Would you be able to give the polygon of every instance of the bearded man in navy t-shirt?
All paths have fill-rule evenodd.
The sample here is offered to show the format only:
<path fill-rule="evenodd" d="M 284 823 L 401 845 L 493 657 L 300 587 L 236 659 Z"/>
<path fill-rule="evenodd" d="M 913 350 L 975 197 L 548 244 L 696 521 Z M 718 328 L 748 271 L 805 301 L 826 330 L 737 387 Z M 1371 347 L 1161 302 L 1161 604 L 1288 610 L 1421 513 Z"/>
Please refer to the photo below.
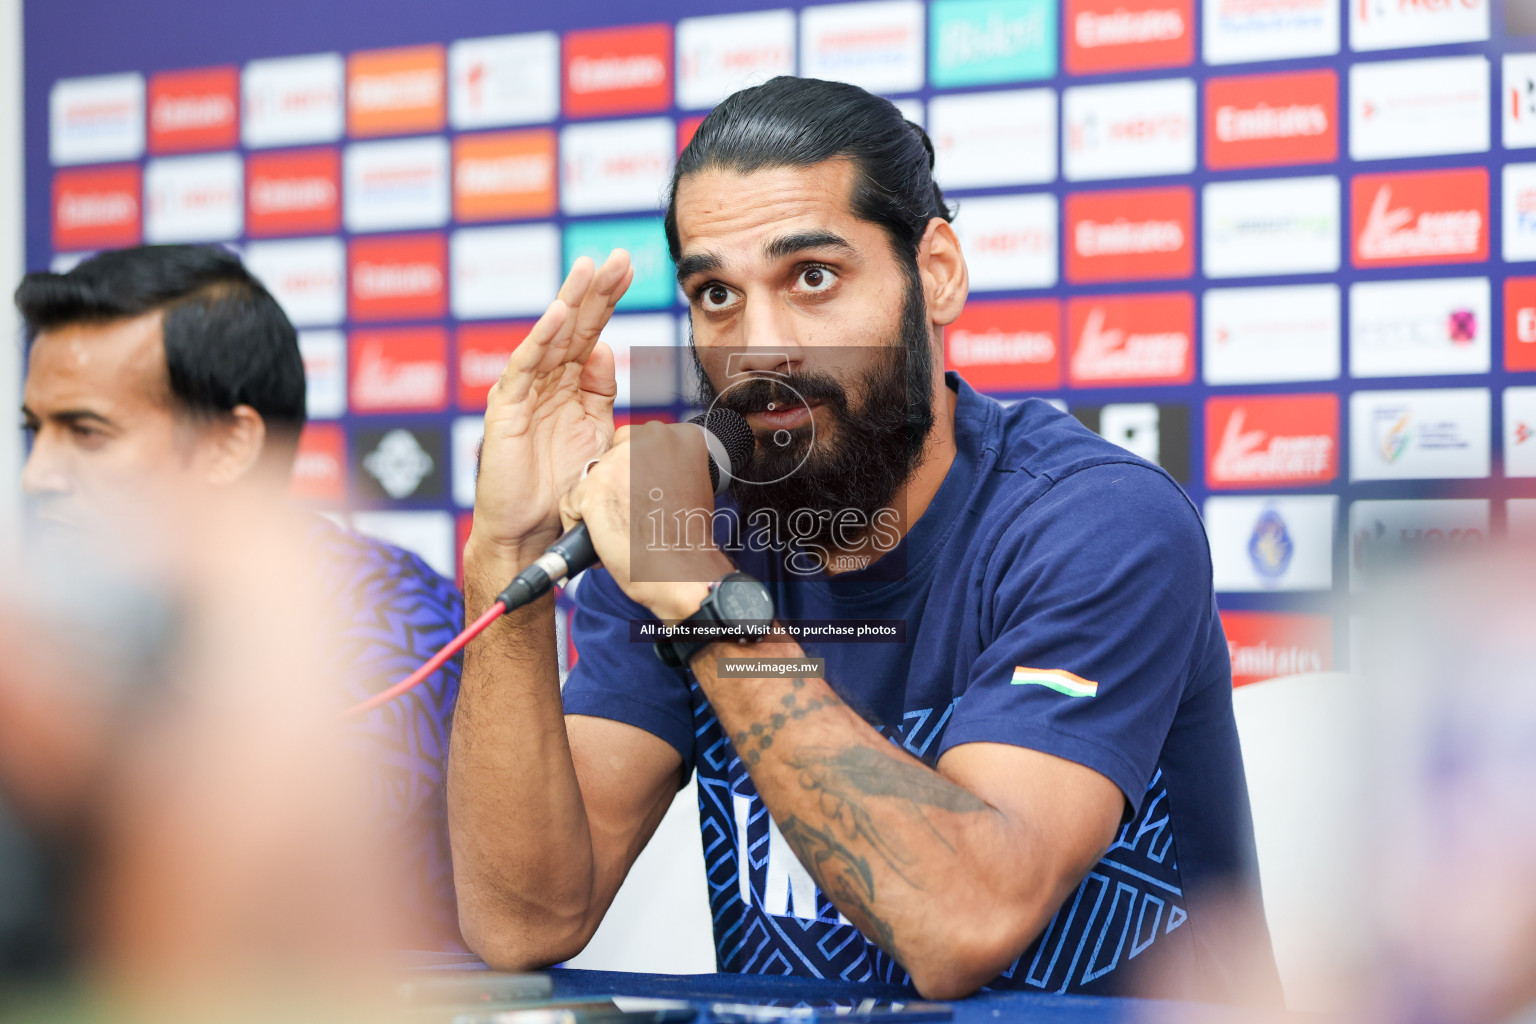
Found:
<path fill-rule="evenodd" d="M 549 599 L 506 615 L 469 648 L 451 743 L 449 801 L 461 926 L 472 947 L 495 966 L 522 968 L 562 961 L 583 948 L 680 785 L 695 771 L 720 969 L 905 984 L 932 998 L 1002 989 L 1267 1001 L 1278 993 L 1262 912 L 1225 642 L 1214 604 L 1209 553 L 1197 512 L 1171 478 L 1037 399 L 1004 407 L 941 370 L 942 335 L 968 297 L 967 266 L 933 175 L 931 143 L 888 102 L 842 83 L 783 78 L 732 95 L 706 118 L 676 166 L 665 224 L 679 283 L 687 297 L 701 400 L 745 415 L 756 448 L 717 507 L 702 432 L 684 423 L 614 430 L 615 360 L 598 335 L 634 274 L 621 250 L 599 267 L 581 259 L 491 394 L 473 530 L 466 552 L 466 612 L 477 617 L 503 585 L 576 520 L 585 521 L 604 566 L 581 579 L 572 631 L 579 658 L 561 694 Z M 723 632 L 661 635 L 656 624 L 686 622 Z"/>

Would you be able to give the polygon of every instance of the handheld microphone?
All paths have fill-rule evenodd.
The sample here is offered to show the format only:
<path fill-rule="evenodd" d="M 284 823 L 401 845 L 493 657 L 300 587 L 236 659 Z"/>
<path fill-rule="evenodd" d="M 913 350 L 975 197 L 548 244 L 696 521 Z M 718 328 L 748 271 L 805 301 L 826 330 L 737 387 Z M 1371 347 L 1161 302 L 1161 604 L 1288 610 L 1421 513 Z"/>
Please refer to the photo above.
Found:
<path fill-rule="evenodd" d="M 503 614 L 531 602 L 548 591 L 556 582 L 578 573 L 596 563 L 597 558 L 585 523 L 579 523 L 564 534 L 527 568 L 520 573 L 496 598 L 505 606 Z M 755 437 L 745 418 L 732 410 L 716 407 L 687 421 L 700 427 L 703 432 L 708 454 L 708 466 L 713 493 L 718 494 L 725 492 L 734 471 L 739 471 L 750 457 L 755 447 Z"/>

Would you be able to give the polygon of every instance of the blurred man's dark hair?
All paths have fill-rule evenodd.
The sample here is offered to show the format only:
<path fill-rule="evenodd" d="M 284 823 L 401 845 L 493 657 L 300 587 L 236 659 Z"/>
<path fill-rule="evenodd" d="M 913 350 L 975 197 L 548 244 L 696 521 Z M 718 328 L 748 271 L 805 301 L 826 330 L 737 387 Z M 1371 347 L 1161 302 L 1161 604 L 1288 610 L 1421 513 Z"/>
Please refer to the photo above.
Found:
<path fill-rule="evenodd" d="M 934 149 L 924 129 L 905 119 L 895 104 L 854 85 L 823 80 L 782 76 L 730 95 L 709 113 L 677 160 L 670 187 L 664 228 L 674 263 L 681 255 L 676 212 L 678 185 L 684 177 L 711 168 L 746 174 L 771 167 L 805 167 L 841 157 L 851 161 L 857 173 L 850 204 L 855 217 L 883 226 L 901 263 L 915 274 L 915 255 L 928 225 L 934 216 L 949 221 L 954 217 L 933 177 Z"/>
<path fill-rule="evenodd" d="M 267 430 L 266 455 L 290 464 L 305 420 L 305 377 L 295 329 L 275 299 L 230 250 L 210 245 L 158 245 L 107 251 L 84 261 L 66 273 L 38 272 L 25 276 L 14 297 L 29 336 L 75 324 L 111 322 L 160 310 L 170 401 L 177 410 L 193 418 L 217 418 L 245 404 L 260 414 Z"/>

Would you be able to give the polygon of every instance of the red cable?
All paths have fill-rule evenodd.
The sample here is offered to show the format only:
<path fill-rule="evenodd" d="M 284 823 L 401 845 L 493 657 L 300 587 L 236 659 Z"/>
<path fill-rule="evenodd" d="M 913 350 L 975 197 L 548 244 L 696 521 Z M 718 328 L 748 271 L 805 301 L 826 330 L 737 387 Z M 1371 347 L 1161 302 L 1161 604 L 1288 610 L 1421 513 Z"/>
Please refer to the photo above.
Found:
<path fill-rule="evenodd" d="M 447 645 L 404 680 L 356 705 L 342 714 L 340 718 L 345 719 L 363 714 L 380 706 L 407 692 L 421 683 L 507 610 L 504 603 L 498 600 L 477 620 L 466 628 Z"/>

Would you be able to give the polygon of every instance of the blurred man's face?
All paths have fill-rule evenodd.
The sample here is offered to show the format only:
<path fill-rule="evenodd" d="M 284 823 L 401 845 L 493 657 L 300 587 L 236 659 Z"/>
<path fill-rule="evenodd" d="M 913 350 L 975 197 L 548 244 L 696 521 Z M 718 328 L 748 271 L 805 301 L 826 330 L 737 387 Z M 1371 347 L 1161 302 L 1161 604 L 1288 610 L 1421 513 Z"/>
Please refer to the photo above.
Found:
<path fill-rule="evenodd" d="M 886 505 L 917 464 L 933 421 L 932 332 L 916 272 L 899 260 L 883 227 L 856 217 L 850 204 L 856 172 L 848 161 L 838 159 L 807 167 L 775 167 L 745 174 L 709 169 L 683 179 L 678 188 L 679 282 L 689 300 L 694 346 L 704 398 L 744 414 L 757 436 L 756 458 L 745 477 L 756 484 L 732 488 L 745 511 L 767 506 L 786 516 L 800 509 L 869 513 Z"/>
<path fill-rule="evenodd" d="M 144 501 L 195 481 L 198 465 L 195 430 L 172 410 L 159 312 L 107 323 L 71 325 L 39 334 L 31 350 L 22 411 L 33 445 L 22 475 L 23 491 L 33 499 L 39 519 L 44 526 L 78 530 L 95 528 L 115 516 L 133 513 Z"/>

